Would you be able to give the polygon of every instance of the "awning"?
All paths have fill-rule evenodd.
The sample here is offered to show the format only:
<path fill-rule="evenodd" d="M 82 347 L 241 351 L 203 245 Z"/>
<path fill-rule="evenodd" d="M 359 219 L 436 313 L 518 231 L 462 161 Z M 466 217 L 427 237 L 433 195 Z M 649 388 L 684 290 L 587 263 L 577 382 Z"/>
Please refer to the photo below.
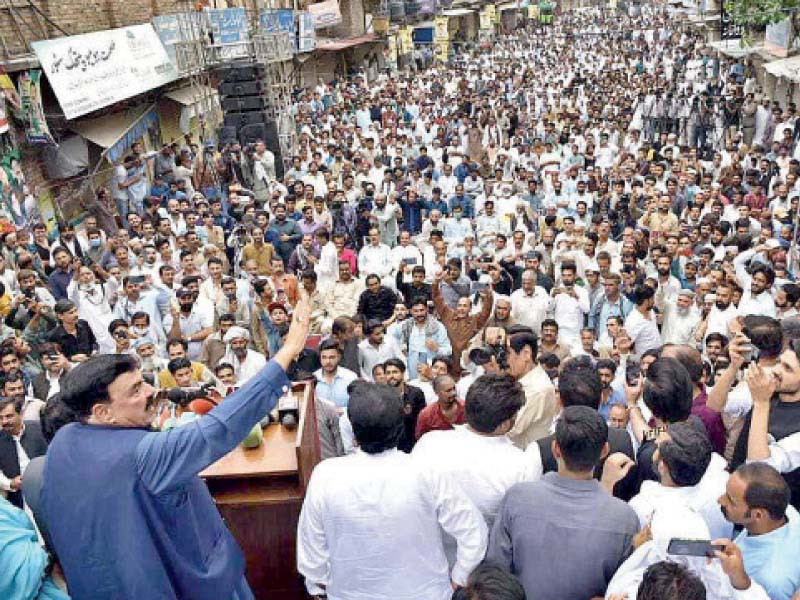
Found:
<path fill-rule="evenodd" d="M 473 9 L 460 8 L 456 8 L 442 11 L 442 16 L 453 17 L 458 17 L 473 13 L 476 11 Z"/>
<path fill-rule="evenodd" d="M 218 94 L 217 90 L 208 86 L 188 86 L 186 87 L 177 89 L 165 93 L 166 97 L 179 103 L 185 106 L 192 106 L 204 98 L 209 97 L 216 97 Z"/>
<path fill-rule="evenodd" d="M 715 14 L 695 15 L 689 15 L 689 20 L 694 23 L 703 23 L 718 22 L 720 19 L 720 13 Z"/>
<path fill-rule="evenodd" d="M 514 10 L 520 8 L 517 2 L 512 2 L 508 3 L 502 4 L 497 7 L 497 11 L 498 10 L 501 12 L 509 10 Z"/>
<path fill-rule="evenodd" d="M 800 55 L 792 57 L 765 63 L 764 68 L 766 71 L 776 77 L 783 78 L 800 83 Z"/>
<path fill-rule="evenodd" d="M 724 40 L 707 43 L 708 47 L 718 51 L 727 56 L 734 58 L 738 58 L 755 53 L 763 49 L 763 45 L 761 44 L 746 46 L 741 45 L 741 39 Z"/>
<path fill-rule="evenodd" d="M 378 37 L 373 33 L 351 38 L 317 38 L 315 50 L 334 51 L 343 49 L 375 41 Z"/>
<path fill-rule="evenodd" d="M 103 153 L 112 162 L 117 162 L 131 145 L 142 136 L 147 129 L 158 123 L 158 116 L 154 105 L 141 105 L 134 108 L 92 119 L 70 123 L 70 128 L 84 138 L 105 149 Z"/>

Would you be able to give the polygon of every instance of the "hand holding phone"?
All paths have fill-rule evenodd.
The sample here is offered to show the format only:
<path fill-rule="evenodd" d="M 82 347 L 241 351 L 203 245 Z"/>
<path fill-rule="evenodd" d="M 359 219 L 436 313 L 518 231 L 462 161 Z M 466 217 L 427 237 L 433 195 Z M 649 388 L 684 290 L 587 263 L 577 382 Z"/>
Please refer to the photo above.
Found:
<path fill-rule="evenodd" d="M 724 549 L 724 546 L 713 546 L 710 540 L 692 540 L 686 539 L 674 538 L 668 543 L 667 553 L 672 555 L 681 556 L 689 556 L 711 558 L 716 557 L 716 552 Z"/>

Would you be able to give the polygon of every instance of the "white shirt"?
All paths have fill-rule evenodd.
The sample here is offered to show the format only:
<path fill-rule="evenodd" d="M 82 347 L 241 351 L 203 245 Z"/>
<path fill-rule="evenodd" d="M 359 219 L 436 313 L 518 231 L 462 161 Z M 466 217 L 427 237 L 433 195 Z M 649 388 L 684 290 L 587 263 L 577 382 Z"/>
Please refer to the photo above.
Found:
<path fill-rule="evenodd" d="M 578 286 L 573 286 L 577 299 L 563 292 L 555 295 L 551 300 L 550 309 L 559 326 L 559 342 L 570 347 L 579 340 L 584 321 L 584 316 L 589 310 L 590 306 L 588 293 L 585 288 Z"/>
<path fill-rule="evenodd" d="M 358 256 L 358 263 L 359 273 L 365 277 L 371 274 L 375 274 L 382 278 L 390 274 L 392 270 L 391 252 L 389 246 L 382 244 L 376 246 L 369 244 L 361 249 Z"/>
<path fill-rule="evenodd" d="M 730 320 L 738 314 L 736 307 L 731 304 L 722 312 L 716 305 L 712 307 L 709 313 L 707 321 L 706 338 L 712 333 L 716 332 L 729 337 L 730 335 L 728 327 Z"/>
<path fill-rule="evenodd" d="M 241 386 L 261 370 L 267 363 L 266 357 L 258 351 L 248 349 L 244 361 L 240 361 L 233 351 L 229 349 L 221 362 L 228 362 L 233 366 L 237 385 Z"/>
<path fill-rule="evenodd" d="M 518 323 L 532 328 L 535 334 L 539 336 L 542 321 L 546 319 L 548 310 L 550 305 L 550 297 L 544 288 L 540 286 L 535 286 L 533 293 L 529 296 L 521 287 L 510 294 L 510 299 L 512 306 L 511 316 Z"/>
<path fill-rule="evenodd" d="M 419 460 L 421 465 L 446 477 L 477 507 L 490 527 L 494 521 L 505 492 L 513 485 L 520 482 L 537 480 L 541 477 L 543 469 L 537 444 L 530 444 L 525 452 L 517 447 L 505 436 L 490 436 L 478 434 L 465 425 L 456 425 L 453 430 L 428 432 L 419 439 L 412 452 L 412 458 Z"/>
<path fill-rule="evenodd" d="M 21 437 L 24 432 L 25 424 L 23 423 L 22 428 L 19 435 L 13 435 L 11 436 L 15 443 L 20 474 L 23 474 L 28 465 L 30 460 L 25 450 L 21 444 Z M 11 484 L 11 480 L 5 474 L 0 471 L 0 490 L 8 491 L 8 492 L 12 491 Z"/>
<path fill-rule="evenodd" d="M 634 308 L 625 320 L 624 327 L 630 338 L 634 344 L 634 351 L 637 358 L 641 358 L 642 354 L 648 350 L 661 347 L 662 343 L 660 334 L 658 328 L 655 314 L 653 312 L 650 318 L 646 319 L 638 309 Z"/>
<path fill-rule="evenodd" d="M 338 276 L 338 252 L 334 243 L 330 241 L 322 247 L 319 260 L 314 268 L 318 278 L 317 283 L 319 290 L 323 295 L 335 283 Z"/>
<path fill-rule="evenodd" d="M 307 590 L 312 595 L 326 592 L 329 600 L 449 600 L 452 595 L 451 579 L 462 586 L 472 570 L 483 559 L 487 546 L 488 530 L 478 511 L 447 478 L 421 464 L 402 452 L 392 449 L 372 456 L 360 450 L 352 454 L 323 461 L 313 471 L 300 515 L 297 534 L 297 569 L 306 579 Z M 458 560 L 449 574 L 439 527 L 457 540 Z"/>
<path fill-rule="evenodd" d="M 369 381 L 373 381 L 372 370 L 374 366 L 387 360 L 394 357 L 399 358 L 405 363 L 405 359 L 398 343 L 393 336 L 385 335 L 382 342 L 377 348 L 371 344 L 366 338 L 359 343 L 360 355 L 361 378 Z"/>
<path fill-rule="evenodd" d="M 758 462 L 765 462 L 773 467 L 781 473 L 785 473 L 790 472 L 800 467 L 800 432 L 797 432 L 781 439 L 777 442 L 770 436 L 769 450 L 770 454 L 769 458 Z"/>
<path fill-rule="evenodd" d="M 658 506 L 679 503 L 684 504 L 702 516 L 708 526 L 712 539 L 726 538 L 730 539 L 733 532 L 733 524 L 725 519 L 717 499 L 725 493 L 729 474 L 726 469 L 726 462 L 722 456 L 714 453 L 703 477 L 697 485 L 682 487 L 667 487 L 655 481 L 643 481 L 639 494 L 630 500 L 629 505 L 636 512 L 642 528 L 648 524 Z"/>
<path fill-rule="evenodd" d="M 695 307 L 689 307 L 687 314 L 682 314 L 676 305 L 672 301 L 668 301 L 663 310 L 663 319 L 661 335 L 664 344 L 677 344 L 682 345 L 694 343 L 693 334 L 700 321 L 700 315 Z"/>

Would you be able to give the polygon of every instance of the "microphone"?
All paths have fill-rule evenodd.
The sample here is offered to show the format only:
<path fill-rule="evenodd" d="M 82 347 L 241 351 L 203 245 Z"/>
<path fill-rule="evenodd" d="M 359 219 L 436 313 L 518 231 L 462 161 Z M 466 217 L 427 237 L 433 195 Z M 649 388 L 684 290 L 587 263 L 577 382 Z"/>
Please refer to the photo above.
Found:
<path fill-rule="evenodd" d="M 173 388 L 168 391 L 167 396 L 168 400 L 183 407 L 185 407 L 193 401 L 200 399 L 204 399 L 208 400 L 208 387 L 212 384 L 206 384 L 202 387 L 180 388 Z"/>

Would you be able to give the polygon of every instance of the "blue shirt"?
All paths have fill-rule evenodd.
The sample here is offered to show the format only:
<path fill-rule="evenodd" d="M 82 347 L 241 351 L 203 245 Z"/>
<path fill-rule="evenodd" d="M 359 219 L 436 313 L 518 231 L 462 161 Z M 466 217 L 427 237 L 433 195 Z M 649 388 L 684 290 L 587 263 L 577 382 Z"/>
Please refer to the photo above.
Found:
<path fill-rule="evenodd" d="M 438 350 L 434 352 L 427 347 L 426 342 L 425 327 L 420 328 L 415 325 L 411 326 L 411 331 L 408 342 L 407 353 L 407 372 L 411 380 L 417 376 L 417 364 L 422 363 L 429 364 L 435 355 L 452 355 L 452 349 L 446 329 L 442 323 L 437 321 L 436 324 L 436 332 L 430 337 L 438 346 Z M 405 348 L 405 342 L 402 338 L 402 326 L 395 328 L 394 333 L 395 337 L 400 344 L 401 348 Z"/>
<path fill-rule="evenodd" d="M 612 387 L 612 391 L 608 400 L 598 408 L 598 412 L 606 422 L 610 419 L 610 408 L 615 405 L 626 405 L 625 395 L 621 389 Z"/>
<path fill-rule="evenodd" d="M 444 215 L 449 215 L 449 208 L 447 202 L 440 198 L 439 200 L 432 199 L 427 201 L 427 206 L 426 206 L 428 213 L 434 210 L 438 210 Z"/>
<path fill-rule="evenodd" d="M 332 383 L 328 383 L 323 377 L 322 369 L 318 369 L 314 374 L 317 381 L 315 393 L 317 397 L 333 403 L 339 407 L 346 408 L 349 401 L 349 394 L 347 390 L 350 383 L 359 377 L 354 372 L 343 367 L 339 366 L 335 375 Z"/>
<path fill-rule="evenodd" d="M 745 569 L 749 576 L 764 588 L 771 600 L 791 600 L 792 596 L 800 587 L 800 526 L 800 516 L 790 504 L 786 512 L 788 520 L 785 525 L 769 533 L 750 537 L 745 529 L 735 540 L 741 550 Z"/>
<path fill-rule="evenodd" d="M 466 218 L 470 219 L 474 217 L 474 208 L 472 200 L 468 195 L 453 195 L 450 199 L 450 211 L 454 210 L 457 206 L 461 207 L 463 216 Z"/>
<path fill-rule="evenodd" d="M 209 413 L 186 425 L 164 432 L 140 428 L 116 427 L 72 423 L 59 430 L 48 449 L 41 494 L 42 511 L 74 599 L 110 600 L 116 598 L 191 598 L 195 600 L 253 599 L 245 578 L 245 557 L 223 521 L 205 483 L 197 475 L 236 447 L 259 421 L 275 407 L 288 380 L 282 368 L 273 360 L 246 384 Z"/>

